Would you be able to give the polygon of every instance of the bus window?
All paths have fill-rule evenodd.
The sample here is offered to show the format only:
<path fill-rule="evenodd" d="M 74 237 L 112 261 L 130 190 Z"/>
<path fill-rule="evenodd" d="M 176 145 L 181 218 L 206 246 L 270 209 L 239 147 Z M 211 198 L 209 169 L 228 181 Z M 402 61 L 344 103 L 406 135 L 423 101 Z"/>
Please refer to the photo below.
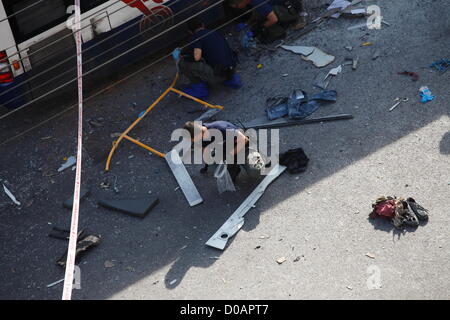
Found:
<path fill-rule="evenodd" d="M 15 15 L 10 18 L 10 24 L 17 43 L 19 43 L 29 39 L 65 21 L 69 16 L 66 9 L 74 2 L 69 0 L 59 0 L 45 1 L 31 8 L 17 14 L 17 12 L 32 5 L 37 0 L 4 0 L 3 2 L 7 15 Z"/>
<path fill-rule="evenodd" d="M 109 0 L 92 0 L 88 1 L 81 1 L 81 5 L 80 3 L 82 13 L 86 12 L 108 1 Z"/>

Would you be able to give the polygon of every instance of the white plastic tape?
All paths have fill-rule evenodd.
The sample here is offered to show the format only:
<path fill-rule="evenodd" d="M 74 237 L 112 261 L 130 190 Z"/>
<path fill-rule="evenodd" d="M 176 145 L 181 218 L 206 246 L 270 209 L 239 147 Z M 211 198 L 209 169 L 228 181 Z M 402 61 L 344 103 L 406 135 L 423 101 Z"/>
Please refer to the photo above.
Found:
<path fill-rule="evenodd" d="M 72 214 L 71 221 L 70 236 L 67 257 L 63 292 L 62 299 L 65 300 L 71 300 L 75 266 L 75 258 L 77 242 L 80 194 L 81 178 L 82 143 L 83 99 L 82 70 L 82 52 L 81 27 L 81 23 L 80 0 L 75 0 L 75 19 L 74 29 L 77 55 L 78 94 L 79 107 L 78 110 L 78 126 L 77 149 L 76 169 L 74 193 Z"/>

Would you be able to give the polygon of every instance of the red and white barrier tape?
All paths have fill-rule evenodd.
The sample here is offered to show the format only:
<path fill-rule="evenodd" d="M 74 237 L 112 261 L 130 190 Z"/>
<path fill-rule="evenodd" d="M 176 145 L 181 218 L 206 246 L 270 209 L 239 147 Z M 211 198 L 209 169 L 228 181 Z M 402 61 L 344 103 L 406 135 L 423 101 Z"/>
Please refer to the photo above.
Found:
<path fill-rule="evenodd" d="M 82 75 L 82 56 L 81 23 L 80 0 L 75 0 L 75 27 L 73 30 L 75 34 L 76 49 L 77 55 L 78 94 L 79 107 L 78 116 L 78 127 L 77 150 L 76 170 L 74 194 L 69 243 L 66 264 L 64 286 L 62 298 L 64 300 L 71 300 L 75 266 L 75 257 L 77 241 L 80 196 L 81 176 L 82 144 L 83 96 Z"/>

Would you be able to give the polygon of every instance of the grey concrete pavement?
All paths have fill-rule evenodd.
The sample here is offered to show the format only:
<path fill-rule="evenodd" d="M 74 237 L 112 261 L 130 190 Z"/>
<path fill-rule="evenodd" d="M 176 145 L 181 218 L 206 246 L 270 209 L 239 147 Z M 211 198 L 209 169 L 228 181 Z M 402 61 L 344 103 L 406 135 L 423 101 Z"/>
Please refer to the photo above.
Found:
<path fill-rule="evenodd" d="M 292 53 L 282 50 L 251 57 L 241 56 L 240 70 L 245 86 L 239 90 L 213 89 L 208 101 L 226 106 L 218 119 L 247 121 L 264 115 L 265 98 L 301 89 L 311 94 L 319 91 L 311 86 L 318 73 L 341 64 L 347 56 L 360 56 L 360 63 L 356 71 L 345 65 L 342 73 L 332 79 L 329 88 L 338 91 L 338 102 L 320 108 L 313 116 L 350 112 L 355 118 L 351 120 L 284 128 L 280 130 L 280 151 L 302 146 L 311 160 L 307 172 L 296 175 L 284 174 L 270 186 L 266 193 L 247 215 L 245 225 L 223 252 L 204 246 L 206 242 L 226 220 L 257 184 L 243 176 L 238 192 L 218 195 L 212 173 L 202 177 L 198 165 L 186 166 L 206 202 L 191 209 L 164 161 L 131 144 L 122 145 L 114 157 L 111 172 L 118 177 L 119 194 L 99 186 L 102 182 L 115 180 L 103 172 L 104 156 L 111 146 L 111 133 L 123 131 L 170 82 L 174 72 L 172 61 L 164 62 L 86 104 L 85 119 L 105 118 L 104 127 L 85 127 L 83 180 L 93 192 L 81 205 L 80 226 L 102 236 L 103 242 L 84 257 L 81 263 L 81 290 L 74 290 L 73 299 L 450 299 L 449 217 L 448 213 L 450 136 L 449 132 L 450 72 L 441 75 L 427 67 L 433 61 L 450 57 L 450 10 L 445 1 L 394 1 L 363 1 L 364 5 L 377 4 L 389 25 L 379 30 L 355 29 L 348 32 L 347 27 L 365 21 L 342 18 L 328 21 L 315 30 L 291 44 L 315 46 L 336 57 L 335 62 L 321 70 Z M 76 111 L 70 113 L 1 148 L 0 176 L 24 205 L 19 208 L 9 204 L 8 198 L 0 191 L 0 271 L 0 299 L 60 299 L 62 285 L 49 288 L 45 285 L 63 278 L 63 270 L 54 264 L 67 247 L 66 242 L 46 237 L 52 226 L 69 227 L 70 211 L 62 208 L 62 202 L 72 193 L 74 173 L 70 170 L 53 175 L 65 158 L 76 151 Z M 174 145 L 169 141 L 171 131 L 197 116 L 198 105 L 170 95 L 132 135 L 164 152 Z M 368 220 L 372 201 L 381 195 L 412 196 L 430 211 L 430 221 L 425 225 L 400 232 L 387 222 Z M 161 203 L 143 220 L 112 212 L 97 206 L 96 199 L 133 196 L 150 193 L 158 195 Z M 420 102 L 418 88 L 426 84 L 437 97 L 426 105 Z M 388 113 L 395 97 L 408 97 L 409 101 Z M 405 70 L 419 73 L 418 83 L 396 73 Z M 380 280 L 381 288 L 371 289 L 374 277 Z M 376 49 L 382 53 L 378 60 L 371 60 Z M 275 260 L 281 257 L 287 258 L 281 266 Z M 373 46 L 361 47 L 364 41 L 371 41 Z M 114 267 L 105 267 L 105 261 L 113 261 Z M 344 46 L 355 47 L 349 53 Z M 2 138 L 11 133 L 2 130 Z"/>

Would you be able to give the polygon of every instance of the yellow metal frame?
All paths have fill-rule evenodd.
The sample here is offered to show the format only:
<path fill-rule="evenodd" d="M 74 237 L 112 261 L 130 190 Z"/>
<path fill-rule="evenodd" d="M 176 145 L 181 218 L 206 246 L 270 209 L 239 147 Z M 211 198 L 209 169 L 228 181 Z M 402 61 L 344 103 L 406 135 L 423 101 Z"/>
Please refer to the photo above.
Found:
<path fill-rule="evenodd" d="M 223 106 L 210 104 L 202 100 L 189 95 L 175 88 L 174 87 L 180 75 L 177 73 L 172 83 L 167 90 L 164 91 L 147 109 L 144 114 L 135 121 L 120 135 L 118 139 L 113 142 L 112 148 L 107 159 L 105 170 L 109 172 L 111 159 L 119 144 L 123 139 L 125 139 L 163 158 L 165 154 L 158 151 L 129 136 L 128 133 L 162 100 L 165 96 L 171 92 L 173 92 L 183 96 L 203 105 L 206 107 L 224 110 Z"/>

